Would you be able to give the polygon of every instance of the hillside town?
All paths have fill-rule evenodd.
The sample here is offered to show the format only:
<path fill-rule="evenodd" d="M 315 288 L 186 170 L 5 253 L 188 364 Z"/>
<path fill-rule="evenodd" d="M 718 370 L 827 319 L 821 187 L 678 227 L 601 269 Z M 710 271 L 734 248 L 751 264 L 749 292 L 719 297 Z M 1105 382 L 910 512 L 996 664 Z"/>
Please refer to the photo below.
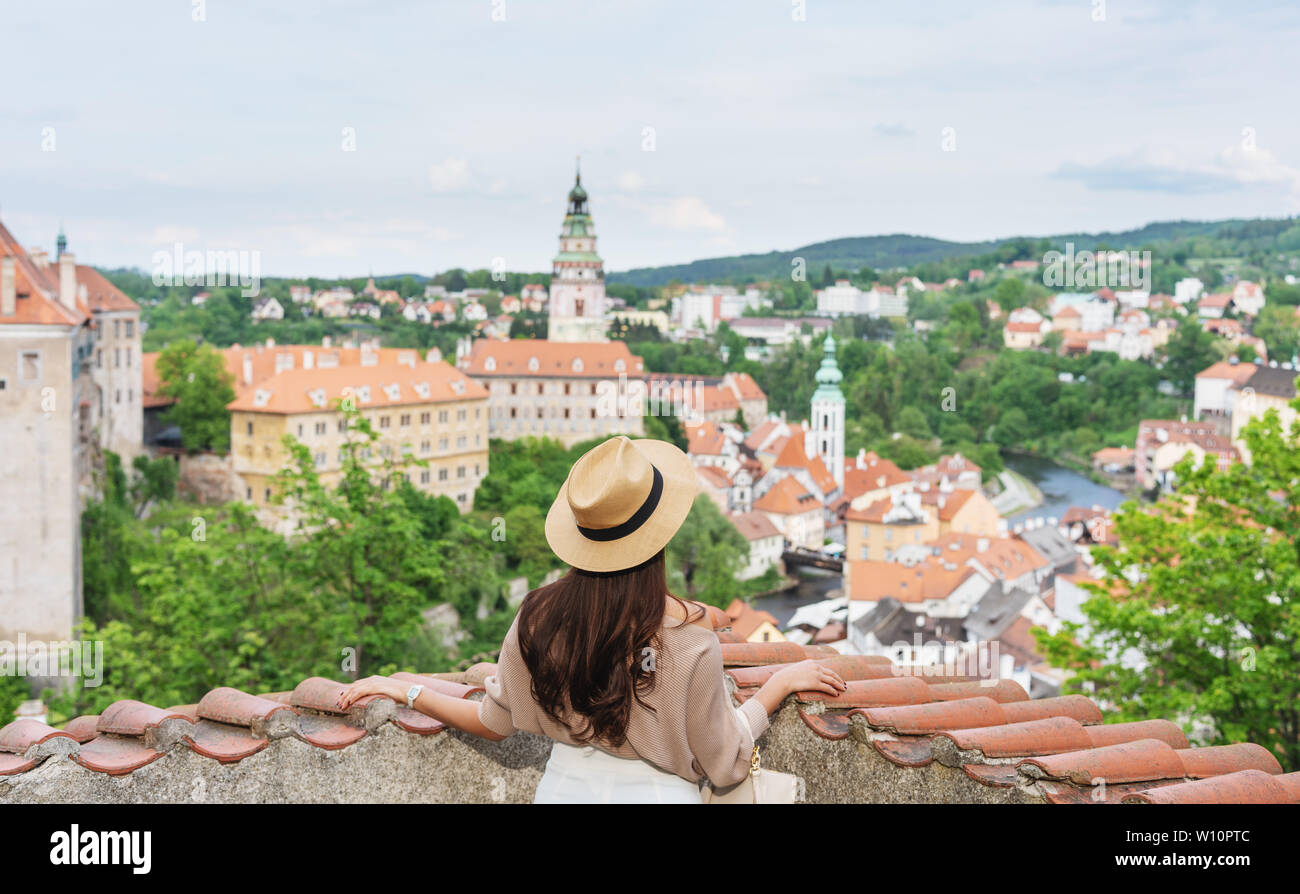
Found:
<path fill-rule="evenodd" d="M 579 174 L 569 192 L 549 285 L 531 282 L 499 299 L 500 314 L 485 312 L 492 290 L 428 285 L 420 299 L 406 300 L 370 279 L 362 290 L 289 285 L 290 308 L 268 297 L 250 303 L 253 320 L 281 320 L 287 314 L 376 318 L 390 305 L 406 321 L 432 327 L 463 320 L 473 331 L 455 340 L 455 353 L 385 346 L 372 336 L 309 344 L 236 344 L 217 350 L 235 396 L 227 405 L 230 444 L 226 451 L 187 451 L 159 373 L 160 352 L 142 352 L 142 307 L 92 268 L 78 264 L 61 232 L 54 255 L 25 247 L 0 227 L 0 324 L 4 333 L 5 441 L 36 440 L 41 449 L 7 454 L 3 502 L 28 509 L 6 515 L 0 537 L 5 583 L 0 600 L 0 634 L 71 640 L 82 613 L 81 508 L 99 487 L 93 472 L 110 450 L 129 464 L 137 457 L 167 458 L 178 465 L 180 489 L 201 503 L 247 502 L 266 526 L 289 532 L 293 518 L 275 489 L 291 443 L 304 445 L 323 484 L 338 484 L 352 433 L 340 408 L 348 403 L 379 432 L 372 460 L 410 455 L 422 463 L 404 473 L 411 487 L 469 513 L 494 460 L 492 443 L 549 439 L 566 447 L 616 435 L 644 437 L 648 418 L 678 419 L 702 498 L 712 503 L 748 546 L 735 572 L 738 581 L 777 580 L 777 593 L 808 576 L 838 575 L 838 581 L 784 619 L 739 598 L 726 608 L 734 629 L 749 641 L 825 645 L 844 655 L 885 656 L 902 666 L 972 666 L 994 648 L 998 674 L 1038 697 L 1058 694 L 1065 676 L 1039 653 L 1030 630 L 1085 622 L 1080 607 L 1101 573 L 1091 560 L 1094 546 L 1117 544 L 1108 507 L 1076 505 L 1053 517 L 1007 518 L 995 505 L 1006 482 L 957 451 L 909 470 L 869 449 L 846 452 L 847 405 L 833 324 L 845 318 L 908 320 L 909 298 L 963 287 L 959 279 L 930 284 L 912 276 L 862 289 L 841 278 L 816 292 L 817 317 L 772 316 L 771 286 L 684 285 L 653 308 L 637 310 L 608 295 L 588 199 Z M 1251 460 L 1241 430 L 1271 409 L 1293 422 L 1296 372 L 1291 363 L 1268 360 L 1262 342 L 1242 328 L 1265 307 L 1265 290 L 1242 280 L 1229 291 L 1204 295 L 1199 280 L 1183 280 L 1173 296 L 1128 290 L 1054 294 L 1048 313 L 988 305 L 1009 351 L 1112 352 L 1127 360 L 1150 360 L 1185 316 L 1195 316 L 1204 331 L 1254 353 L 1214 363 L 1196 374 L 1191 416 L 1139 420 L 1135 444 L 1101 448 L 1091 456 L 1097 473 L 1131 477 L 1137 493 L 1169 492 L 1178 486 L 1175 468 L 1187 455 L 1222 469 Z M 769 411 L 768 396 L 748 372 L 708 375 L 652 370 L 610 327 L 651 328 L 672 343 L 706 339 L 724 325 L 744 341 L 746 359 L 762 361 L 794 341 L 821 351 L 802 418 Z M 509 337 L 518 316 L 545 314 L 547 337 Z M 1015 262 L 996 275 L 1034 274 L 1037 265 Z M 989 275 L 971 268 L 967 284 Z"/>

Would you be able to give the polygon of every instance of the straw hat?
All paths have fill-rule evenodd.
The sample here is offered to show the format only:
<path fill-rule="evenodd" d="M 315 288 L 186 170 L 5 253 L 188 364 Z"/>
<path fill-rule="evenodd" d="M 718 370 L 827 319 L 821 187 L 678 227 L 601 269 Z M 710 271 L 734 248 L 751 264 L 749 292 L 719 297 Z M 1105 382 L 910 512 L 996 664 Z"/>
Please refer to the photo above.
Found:
<path fill-rule="evenodd" d="M 633 568 L 652 557 L 669 542 L 687 516 L 698 490 L 694 467 L 687 455 L 674 445 L 663 441 L 617 436 L 593 448 L 576 461 L 548 513 L 544 531 L 549 544 L 559 559 L 576 568 L 598 573 Z"/>

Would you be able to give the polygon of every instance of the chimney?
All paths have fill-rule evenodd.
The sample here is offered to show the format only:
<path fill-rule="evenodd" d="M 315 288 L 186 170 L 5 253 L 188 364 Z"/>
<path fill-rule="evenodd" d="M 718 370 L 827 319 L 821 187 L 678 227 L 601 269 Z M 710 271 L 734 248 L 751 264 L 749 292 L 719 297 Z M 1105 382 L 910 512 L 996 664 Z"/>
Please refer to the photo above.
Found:
<path fill-rule="evenodd" d="M 322 347 L 327 349 L 331 347 L 332 341 L 330 336 L 324 336 L 322 340 Z"/>
<path fill-rule="evenodd" d="M 16 297 L 15 264 L 13 257 L 6 255 L 0 261 L 0 316 L 13 316 L 16 312 Z"/>
<path fill-rule="evenodd" d="M 314 356 L 312 350 L 304 350 L 302 357 L 302 368 L 306 370 L 312 369 L 314 365 Z"/>
<path fill-rule="evenodd" d="M 59 288 L 59 298 L 62 303 L 71 310 L 76 311 L 77 307 L 76 298 L 76 268 L 74 256 L 71 252 L 66 252 L 58 258 Z"/>
<path fill-rule="evenodd" d="M 48 266 L 48 253 L 42 249 L 33 249 L 29 251 L 29 257 L 34 266 L 39 269 L 43 269 Z"/>
<path fill-rule="evenodd" d="M 251 385 L 253 381 L 253 368 L 252 355 L 245 353 L 243 356 L 243 360 L 242 364 L 244 381 L 246 385 Z"/>

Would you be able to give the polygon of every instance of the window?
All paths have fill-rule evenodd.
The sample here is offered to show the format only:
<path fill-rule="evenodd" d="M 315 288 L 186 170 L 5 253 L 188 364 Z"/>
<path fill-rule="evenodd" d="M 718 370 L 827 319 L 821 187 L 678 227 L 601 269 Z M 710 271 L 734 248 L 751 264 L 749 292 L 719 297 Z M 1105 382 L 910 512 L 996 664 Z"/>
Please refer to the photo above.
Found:
<path fill-rule="evenodd" d="M 596 416 L 596 412 L 595 408 L 591 408 L 589 412 L 590 412 L 590 418 L 595 420 Z"/>
<path fill-rule="evenodd" d="M 338 433 L 342 434 L 347 432 L 348 428 L 347 419 L 340 419 L 337 423 L 337 429 Z"/>
<path fill-rule="evenodd" d="M 440 438 L 438 446 L 439 451 L 445 451 L 448 447 L 448 438 Z"/>
<path fill-rule="evenodd" d="M 448 470 L 444 468 L 438 470 L 438 481 L 446 481 L 448 478 Z"/>
<path fill-rule="evenodd" d="M 459 409 L 457 415 L 457 421 L 466 421 L 467 417 L 467 409 Z"/>
<path fill-rule="evenodd" d="M 571 386 L 569 383 L 565 383 L 563 387 L 563 391 L 564 395 L 569 396 L 571 392 Z"/>
<path fill-rule="evenodd" d="M 121 334 L 121 320 L 114 320 L 114 338 L 120 338 Z"/>
<path fill-rule="evenodd" d="M 121 390 L 116 388 L 115 393 L 115 403 L 120 404 L 121 402 Z"/>
<path fill-rule="evenodd" d="M 544 414 L 543 408 L 538 407 L 536 414 L 539 419 L 543 418 Z"/>
<path fill-rule="evenodd" d="M 411 422 L 411 414 L 407 413 L 400 416 L 399 422 L 400 426 L 405 427 L 409 427 Z"/>
<path fill-rule="evenodd" d="M 379 418 L 380 428 L 384 429 L 389 428 L 391 419 L 389 416 L 382 416 Z"/>
<path fill-rule="evenodd" d="M 509 411 L 510 418 L 516 418 L 517 414 L 517 411 L 515 407 L 511 407 Z"/>
<path fill-rule="evenodd" d="M 315 454 L 315 465 L 318 467 L 325 467 L 327 460 L 327 456 L 326 452 L 319 452 Z"/>
<path fill-rule="evenodd" d="M 121 352 L 120 348 L 114 348 L 114 367 L 121 367 Z"/>
<path fill-rule="evenodd" d="M 266 488 L 264 492 L 264 502 L 269 503 L 271 499 L 271 488 Z"/>
<path fill-rule="evenodd" d="M 465 476 L 466 466 L 459 466 L 457 469 L 457 478 L 464 478 Z"/>
<path fill-rule="evenodd" d="M 563 413 L 565 419 L 570 418 L 570 408 L 565 407 Z"/>
<path fill-rule="evenodd" d="M 96 367 L 102 370 L 103 364 L 102 349 L 96 351 Z"/>
<path fill-rule="evenodd" d="M 124 322 L 125 336 L 128 338 L 132 338 L 134 334 L 134 321 L 129 320 Z"/>
<path fill-rule="evenodd" d="M 513 395 L 517 394 L 517 383 L 510 383 L 510 394 Z"/>
<path fill-rule="evenodd" d="M 431 443 L 428 439 L 421 442 L 420 448 L 420 452 L 426 455 L 431 453 Z"/>
<path fill-rule="evenodd" d="M 26 351 L 21 354 L 19 367 L 20 373 L 19 378 L 20 382 L 39 382 L 41 377 L 41 356 L 39 352 L 33 351 Z"/>
<path fill-rule="evenodd" d="M 246 488 L 246 497 L 250 502 L 253 498 L 251 486 Z"/>
<path fill-rule="evenodd" d="M 430 471 L 426 469 L 421 471 L 420 476 L 420 484 L 429 484 L 431 476 Z"/>
<path fill-rule="evenodd" d="M 129 368 L 132 364 L 132 350 L 129 346 L 125 349 L 126 365 Z"/>
<path fill-rule="evenodd" d="M 427 425 L 431 423 L 431 412 L 422 412 L 420 415 L 420 425 Z"/>
<path fill-rule="evenodd" d="M 467 443 L 467 439 L 464 435 L 457 438 L 457 447 L 462 448 L 466 447 Z"/>
<path fill-rule="evenodd" d="M 303 437 L 304 433 L 304 425 L 300 422 L 297 426 L 297 433 L 299 438 Z"/>
<path fill-rule="evenodd" d="M 440 410 L 438 416 L 438 420 L 439 424 L 448 422 L 448 411 L 444 410 Z"/>
<path fill-rule="evenodd" d="M 323 421 L 316 423 L 315 428 L 315 434 L 324 436 L 327 432 L 327 423 Z"/>

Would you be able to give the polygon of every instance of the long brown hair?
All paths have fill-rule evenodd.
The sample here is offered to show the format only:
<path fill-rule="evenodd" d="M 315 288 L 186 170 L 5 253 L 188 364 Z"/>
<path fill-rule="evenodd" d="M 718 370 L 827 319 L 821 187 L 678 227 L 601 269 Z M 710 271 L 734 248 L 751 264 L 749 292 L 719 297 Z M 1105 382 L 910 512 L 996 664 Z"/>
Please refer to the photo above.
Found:
<path fill-rule="evenodd" d="M 574 569 L 555 582 L 530 592 L 521 606 L 517 631 L 520 654 L 530 673 L 532 697 L 548 716 L 569 728 L 575 740 L 584 744 L 598 739 L 615 747 L 623 744 L 634 700 L 654 712 L 642 699 L 654 686 L 654 662 L 644 659 L 660 647 L 659 632 L 665 617 L 665 595 L 681 603 L 689 622 L 693 608 L 667 590 L 663 550 L 640 566 L 616 572 L 598 573 Z M 574 730 L 575 720 L 583 726 Z"/>

